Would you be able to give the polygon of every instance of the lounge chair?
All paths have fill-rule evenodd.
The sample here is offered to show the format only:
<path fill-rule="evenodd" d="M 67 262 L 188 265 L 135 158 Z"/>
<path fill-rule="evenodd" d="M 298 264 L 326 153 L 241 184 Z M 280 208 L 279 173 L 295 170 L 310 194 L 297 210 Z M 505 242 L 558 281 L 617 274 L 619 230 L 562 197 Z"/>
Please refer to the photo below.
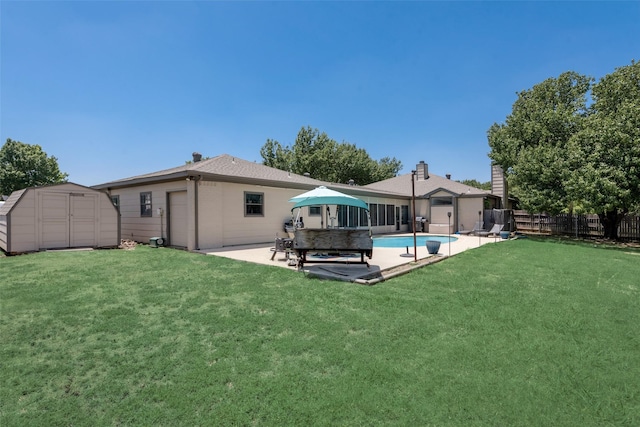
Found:
<path fill-rule="evenodd" d="M 489 229 L 488 235 L 490 235 L 497 236 L 502 230 L 504 226 L 503 224 L 494 224 L 490 231 Z"/>
<path fill-rule="evenodd" d="M 483 222 L 476 222 L 472 230 L 461 230 L 457 233 L 464 235 L 472 234 L 476 234 L 480 232 L 484 232 L 483 226 Z"/>

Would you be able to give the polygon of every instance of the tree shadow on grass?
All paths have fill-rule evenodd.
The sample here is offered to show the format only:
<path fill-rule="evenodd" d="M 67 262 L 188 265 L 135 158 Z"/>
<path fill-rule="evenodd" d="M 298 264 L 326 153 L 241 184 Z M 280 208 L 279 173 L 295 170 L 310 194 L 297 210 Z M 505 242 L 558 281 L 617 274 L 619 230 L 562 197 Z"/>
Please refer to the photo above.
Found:
<path fill-rule="evenodd" d="M 527 235 L 527 238 L 536 241 L 561 244 L 575 246 L 613 250 L 628 252 L 632 252 L 640 254 L 640 242 L 630 241 L 618 241 L 600 238 L 579 238 L 567 236 L 553 235 Z"/>

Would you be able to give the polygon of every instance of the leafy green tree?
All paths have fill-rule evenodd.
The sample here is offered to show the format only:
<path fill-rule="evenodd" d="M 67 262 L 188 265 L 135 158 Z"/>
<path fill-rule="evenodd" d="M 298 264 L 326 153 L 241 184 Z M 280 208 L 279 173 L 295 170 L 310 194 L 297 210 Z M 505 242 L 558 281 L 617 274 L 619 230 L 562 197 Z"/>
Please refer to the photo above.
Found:
<path fill-rule="evenodd" d="M 640 64 L 632 60 L 630 65 L 619 68 L 596 83 L 590 78 L 571 72 L 562 74 L 558 79 L 549 79 L 527 91 L 521 92 L 504 124 L 495 124 L 488 130 L 488 138 L 491 149 L 489 156 L 505 170 L 510 187 L 525 209 L 538 212 L 544 211 L 555 214 L 575 206 L 598 214 L 603 225 L 605 238 L 617 239 L 620 220 L 629 212 L 640 210 Z M 589 90 L 592 102 L 587 108 L 587 97 Z"/>
<path fill-rule="evenodd" d="M 39 145 L 32 145 L 8 139 L 0 150 L 0 194 L 8 195 L 17 190 L 29 187 L 67 182 L 68 173 L 62 173 L 59 169 L 57 158 L 46 154 Z"/>
<path fill-rule="evenodd" d="M 629 212 L 640 210 L 640 63 L 632 61 L 631 65 L 618 68 L 612 73 L 604 77 L 592 87 L 593 103 L 583 128 L 576 133 L 571 140 L 568 152 L 572 172 L 568 183 L 569 191 L 593 212 L 597 212 L 603 225 L 605 238 L 617 239 L 620 220 Z"/>
<path fill-rule="evenodd" d="M 364 185 L 396 176 L 402 165 L 397 159 L 386 157 L 378 161 L 373 160 L 365 150 L 347 142 L 339 143 L 332 139 L 325 133 L 307 126 L 301 128 L 292 147 L 283 146 L 277 141 L 268 138 L 260 151 L 265 165 L 299 174 L 309 173 L 314 178 L 329 182 L 346 183 L 352 178 L 358 185 Z"/>
<path fill-rule="evenodd" d="M 536 212 L 560 213 L 573 201 L 574 195 L 569 194 L 566 184 L 570 174 L 567 152 L 570 138 L 583 128 L 588 111 L 586 106 L 588 93 L 592 79 L 574 72 L 566 72 L 555 78 L 550 78 L 528 90 L 520 92 L 511 113 L 506 119 L 505 124 L 493 124 L 488 132 L 488 139 L 491 150 L 489 157 L 504 170 L 511 190 L 525 209 Z"/>

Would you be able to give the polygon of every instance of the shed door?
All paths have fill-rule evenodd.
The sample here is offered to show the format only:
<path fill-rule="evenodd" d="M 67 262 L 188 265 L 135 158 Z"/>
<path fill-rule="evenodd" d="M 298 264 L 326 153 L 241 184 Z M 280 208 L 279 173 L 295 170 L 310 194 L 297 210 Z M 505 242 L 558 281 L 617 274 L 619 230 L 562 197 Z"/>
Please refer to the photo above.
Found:
<path fill-rule="evenodd" d="M 169 193 L 169 244 L 173 246 L 187 247 L 187 222 L 187 191 L 180 191 Z"/>
<path fill-rule="evenodd" d="M 97 196 L 92 194 L 74 193 L 40 193 L 40 206 L 39 206 L 41 222 L 40 237 L 40 249 L 79 247 L 91 247 L 96 245 L 96 208 Z"/>
<path fill-rule="evenodd" d="M 69 247 L 69 195 L 57 193 L 40 193 L 40 216 L 41 220 L 40 239 L 40 249 L 57 248 L 64 248 Z"/>
<path fill-rule="evenodd" d="M 96 203 L 97 199 L 95 195 L 91 194 L 85 194 L 81 193 L 77 194 L 72 193 L 70 199 L 70 247 L 77 247 L 88 246 L 93 247 L 96 243 Z"/>

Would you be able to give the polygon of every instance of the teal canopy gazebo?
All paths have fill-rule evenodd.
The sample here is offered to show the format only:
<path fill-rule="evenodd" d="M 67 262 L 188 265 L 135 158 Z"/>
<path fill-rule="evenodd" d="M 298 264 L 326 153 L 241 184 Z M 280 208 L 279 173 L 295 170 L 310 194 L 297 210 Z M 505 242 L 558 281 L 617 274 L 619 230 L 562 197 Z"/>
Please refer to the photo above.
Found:
<path fill-rule="evenodd" d="M 324 186 L 320 186 L 303 194 L 290 198 L 288 202 L 295 203 L 292 210 L 300 207 L 316 205 L 343 205 L 359 207 L 368 211 L 369 209 L 367 203 L 357 198 L 328 188 Z"/>

